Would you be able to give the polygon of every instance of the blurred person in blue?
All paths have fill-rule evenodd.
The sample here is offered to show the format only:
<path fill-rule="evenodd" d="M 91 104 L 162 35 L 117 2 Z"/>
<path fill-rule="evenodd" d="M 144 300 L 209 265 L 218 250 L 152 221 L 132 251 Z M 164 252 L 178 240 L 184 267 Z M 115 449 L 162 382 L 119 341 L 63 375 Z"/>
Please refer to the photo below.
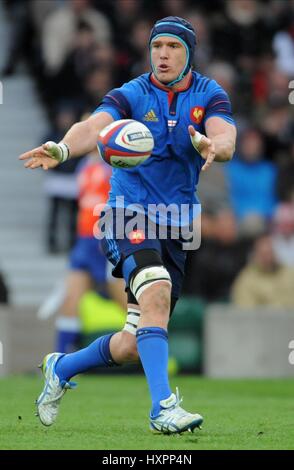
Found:
<path fill-rule="evenodd" d="M 264 144 L 262 135 L 258 129 L 251 128 L 244 131 L 240 139 L 239 150 L 236 157 L 225 167 L 226 174 L 228 179 L 231 203 L 241 231 L 245 234 L 249 234 L 254 235 L 255 232 L 263 231 L 272 217 L 276 204 L 276 185 L 277 169 L 274 163 L 267 161 L 264 154 Z"/>
<path fill-rule="evenodd" d="M 23 154 L 19 159 L 27 161 L 24 167 L 34 169 L 40 167 L 46 169 L 54 167 L 63 161 L 92 151 L 97 145 L 97 135 L 108 125 L 117 120 L 130 118 L 145 123 L 156 141 L 152 155 L 143 165 L 130 169 L 113 169 L 108 206 L 115 222 L 133 204 L 142 205 L 142 215 L 145 226 L 155 225 L 157 233 L 155 238 L 149 237 L 147 231 L 132 233 L 127 231 L 128 217 L 125 217 L 124 236 L 122 240 L 113 234 L 103 239 L 106 254 L 114 266 L 113 273 L 115 277 L 122 277 L 126 280 L 128 299 L 128 312 L 126 324 L 121 332 L 101 337 L 84 349 L 74 353 L 65 355 L 55 353 L 47 355 L 44 359 L 42 368 L 45 376 L 45 387 L 37 401 L 38 414 L 43 425 L 52 425 L 56 419 L 60 401 L 67 389 L 72 387 L 71 377 L 97 366 L 111 366 L 140 358 L 149 387 L 152 404 L 149 420 L 151 430 L 158 433 L 171 434 L 192 431 L 201 425 L 203 418 L 197 413 L 189 413 L 181 407 L 179 393 L 172 393 L 168 377 L 168 322 L 181 291 L 187 253 L 184 249 L 183 237 L 172 238 L 173 229 L 188 227 L 200 213 L 200 203 L 194 193 L 201 171 L 207 170 L 213 162 L 225 162 L 231 159 L 235 150 L 236 130 L 228 95 L 216 82 L 191 70 L 196 42 L 196 34 L 191 24 L 182 18 L 170 16 L 157 21 L 150 32 L 149 45 L 152 72 L 144 74 L 107 93 L 93 115 L 84 122 L 74 124 L 60 143 L 51 142 Z M 165 209 L 171 204 L 176 205 L 178 213 L 182 206 L 188 208 L 178 221 Z M 161 204 L 166 208 L 153 218 L 148 213 L 148 207 Z M 168 228 L 168 235 L 164 239 L 159 237 L 158 231 L 161 226 Z M 123 196 L 124 206 L 117 204 L 117 196 Z"/>

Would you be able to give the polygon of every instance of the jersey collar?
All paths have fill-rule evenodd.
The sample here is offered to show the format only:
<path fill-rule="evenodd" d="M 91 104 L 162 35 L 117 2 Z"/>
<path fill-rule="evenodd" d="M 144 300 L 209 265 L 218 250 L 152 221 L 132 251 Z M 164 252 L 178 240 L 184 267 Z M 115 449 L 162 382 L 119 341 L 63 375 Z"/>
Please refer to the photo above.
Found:
<path fill-rule="evenodd" d="M 192 72 L 190 70 L 189 75 L 190 73 L 190 78 L 186 86 L 182 88 L 178 88 L 177 90 L 171 90 L 171 88 L 165 86 L 159 82 L 156 78 L 153 73 L 150 73 L 149 77 L 153 85 L 160 89 L 165 91 L 174 93 L 183 92 L 190 88 L 191 84 L 192 84 L 193 76 Z"/>

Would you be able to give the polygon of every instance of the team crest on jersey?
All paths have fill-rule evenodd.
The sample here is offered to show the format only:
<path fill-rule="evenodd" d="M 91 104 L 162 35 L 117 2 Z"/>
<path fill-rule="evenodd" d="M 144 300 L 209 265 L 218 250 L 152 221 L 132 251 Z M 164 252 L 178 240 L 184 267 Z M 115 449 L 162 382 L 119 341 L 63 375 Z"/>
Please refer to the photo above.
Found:
<path fill-rule="evenodd" d="M 139 229 L 135 230 L 134 230 L 129 233 L 128 236 L 129 239 L 132 244 L 138 244 L 142 243 L 145 239 L 145 235 L 143 230 Z"/>
<path fill-rule="evenodd" d="M 197 107 L 193 107 L 190 112 L 190 119 L 194 122 L 199 125 L 202 121 L 204 117 L 204 107 L 200 106 L 195 106 Z"/>

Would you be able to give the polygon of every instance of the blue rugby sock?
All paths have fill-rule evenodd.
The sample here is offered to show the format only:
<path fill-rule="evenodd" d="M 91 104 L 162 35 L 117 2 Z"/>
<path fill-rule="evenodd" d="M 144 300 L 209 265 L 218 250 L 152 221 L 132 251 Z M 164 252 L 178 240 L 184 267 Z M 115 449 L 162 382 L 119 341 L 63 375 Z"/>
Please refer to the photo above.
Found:
<path fill-rule="evenodd" d="M 110 351 L 110 340 L 114 333 L 98 338 L 87 347 L 71 354 L 66 354 L 59 359 L 55 367 L 55 372 L 61 381 L 65 380 L 67 382 L 74 376 L 95 367 L 109 367 L 117 364 L 113 360 Z"/>
<path fill-rule="evenodd" d="M 160 410 L 160 401 L 167 398 L 172 394 L 169 386 L 168 373 L 168 337 L 167 333 L 164 329 L 157 327 L 145 327 L 137 330 L 137 345 L 138 351 L 144 370 L 150 390 L 152 402 L 152 406 L 151 415 L 154 417 L 158 415 Z"/>

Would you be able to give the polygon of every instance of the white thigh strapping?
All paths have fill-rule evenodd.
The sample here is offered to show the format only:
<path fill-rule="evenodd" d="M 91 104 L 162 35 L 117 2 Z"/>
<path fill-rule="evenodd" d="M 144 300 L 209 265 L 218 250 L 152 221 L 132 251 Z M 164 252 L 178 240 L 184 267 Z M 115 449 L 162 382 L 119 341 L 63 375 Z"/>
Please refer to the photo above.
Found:
<path fill-rule="evenodd" d="M 171 285 L 171 280 L 170 276 L 168 272 L 164 266 L 151 266 L 143 269 L 138 272 L 131 280 L 130 285 L 130 289 L 137 301 L 142 293 L 148 288 L 152 285 L 158 282 L 165 282 Z"/>

